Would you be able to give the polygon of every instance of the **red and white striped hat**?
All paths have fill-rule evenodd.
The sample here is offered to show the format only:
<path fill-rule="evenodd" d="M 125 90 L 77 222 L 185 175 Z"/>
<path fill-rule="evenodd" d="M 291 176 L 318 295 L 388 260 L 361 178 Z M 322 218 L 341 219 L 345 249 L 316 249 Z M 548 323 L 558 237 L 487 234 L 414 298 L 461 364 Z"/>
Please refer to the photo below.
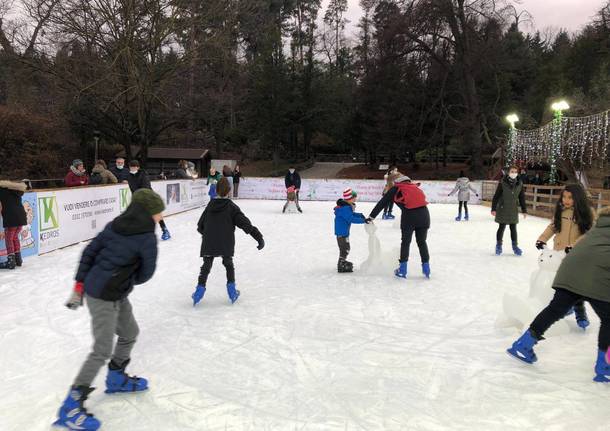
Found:
<path fill-rule="evenodd" d="M 357 193 L 350 188 L 348 188 L 343 191 L 343 198 L 344 200 L 348 200 L 353 198 L 357 196 Z"/>

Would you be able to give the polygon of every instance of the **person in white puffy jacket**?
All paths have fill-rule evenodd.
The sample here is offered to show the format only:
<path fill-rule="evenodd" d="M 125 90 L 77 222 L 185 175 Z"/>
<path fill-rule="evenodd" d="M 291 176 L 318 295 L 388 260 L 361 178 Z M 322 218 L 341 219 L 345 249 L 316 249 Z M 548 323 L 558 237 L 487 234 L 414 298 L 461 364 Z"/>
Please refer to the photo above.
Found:
<path fill-rule="evenodd" d="M 448 196 L 451 196 L 457 192 L 458 192 L 458 197 L 459 205 L 458 216 L 454 219 L 457 221 L 461 221 L 462 217 L 462 206 L 464 209 L 464 220 L 469 221 L 469 215 L 468 208 L 467 204 L 470 199 L 470 192 L 472 191 L 477 197 L 479 196 L 475 189 L 472 186 L 468 177 L 465 176 L 463 171 L 461 171 L 460 176 L 457 180 L 455 188 L 452 191 Z"/>

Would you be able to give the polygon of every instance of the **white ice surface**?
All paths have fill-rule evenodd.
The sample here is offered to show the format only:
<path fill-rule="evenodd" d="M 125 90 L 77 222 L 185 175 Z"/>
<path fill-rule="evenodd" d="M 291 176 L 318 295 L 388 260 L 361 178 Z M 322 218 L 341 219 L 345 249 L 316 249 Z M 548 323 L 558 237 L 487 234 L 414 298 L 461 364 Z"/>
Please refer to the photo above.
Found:
<path fill-rule="evenodd" d="M 263 233 L 268 247 L 259 253 L 252 238 L 238 231 L 236 265 L 241 299 L 231 307 L 226 296 L 224 267 L 216 261 L 202 305 L 193 309 L 190 297 L 198 275 L 200 238 L 195 229 L 199 210 L 167 218 L 173 239 L 161 244 L 157 273 L 148 284 L 136 287 L 131 299 L 141 332 L 128 372 L 149 378 L 151 390 L 138 395 L 104 395 L 105 369 L 97 377 L 88 406 L 108 430 L 344 430 L 608 430 L 610 387 L 592 383 L 599 319 L 590 311 L 592 324 L 586 334 L 573 331 L 538 344 L 539 362 L 530 367 L 510 358 L 504 351 L 519 334 L 515 329 L 497 329 L 496 324 L 505 291 L 527 298 L 531 273 L 538 266 L 533 243 L 548 221 L 531 217 L 518 225 L 524 256 L 494 256 L 495 226 L 487 208 L 471 206 L 471 222 L 454 223 L 456 206 L 431 205 L 432 227 L 429 234 L 432 280 L 421 277 L 417 247 L 413 244 L 409 280 L 397 280 L 386 267 L 358 274 L 359 265 L 367 259 L 369 237 L 361 225 L 352 226 L 350 258 L 357 268 L 354 274 L 336 274 L 337 247 L 333 231 L 332 203 L 302 202 L 304 214 L 280 214 L 284 202 L 237 201 Z M 0 273 L 0 431 L 49 430 L 58 408 L 91 345 L 88 310 L 69 311 L 64 306 L 83 244 L 27 260 L 23 269 Z M 400 232 L 391 221 L 377 221 L 381 252 L 390 256 L 399 248 Z M 368 214 L 373 205 L 362 203 L 357 209 Z"/>

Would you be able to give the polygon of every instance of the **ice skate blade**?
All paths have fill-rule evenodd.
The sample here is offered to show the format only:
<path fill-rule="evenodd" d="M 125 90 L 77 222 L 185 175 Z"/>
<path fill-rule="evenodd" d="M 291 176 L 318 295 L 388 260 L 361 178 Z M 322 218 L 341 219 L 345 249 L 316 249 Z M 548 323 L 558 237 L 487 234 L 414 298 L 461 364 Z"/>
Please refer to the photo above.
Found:
<path fill-rule="evenodd" d="M 107 389 L 103 392 L 105 393 L 108 394 L 127 393 L 131 393 L 129 394 L 135 393 L 139 393 L 148 391 L 149 389 L 147 386 L 145 389 L 137 390 L 117 390 Z"/>
<path fill-rule="evenodd" d="M 537 361 L 537 358 L 534 358 L 534 360 L 530 361 L 518 355 L 520 354 L 512 347 L 506 350 L 506 352 L 513 358 L 519 360 L 519 361 L 530 365 Z"/>

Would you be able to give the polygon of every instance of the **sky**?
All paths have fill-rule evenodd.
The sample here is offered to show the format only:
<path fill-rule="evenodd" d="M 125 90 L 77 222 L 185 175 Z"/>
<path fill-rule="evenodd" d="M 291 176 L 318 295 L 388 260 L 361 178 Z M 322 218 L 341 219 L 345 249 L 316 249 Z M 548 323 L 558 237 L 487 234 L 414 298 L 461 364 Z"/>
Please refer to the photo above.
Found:
<path fill-rule="evenodd" d="M 528 31 L 537 30 L 542 31 L 549 27 L 566 29 L 572 32 L 579 30 L 582 26 L 589 22 L 596 13 L 605 4 L 605 0 L 520 0 L 517 2 L 513 2 L 519 10 L 526 9 L 534 17 L 533 29 L 523 29 Z M 361 10 L 358 4 L 359 0 L 348 0 L 349 8 L 347 17 L 351 22 L 348 27 L 348 33 L 352 38 L 357 30 L 356 25 L 361 15 Z M 329 0 L 323 0 L 324 11 Z"/>

